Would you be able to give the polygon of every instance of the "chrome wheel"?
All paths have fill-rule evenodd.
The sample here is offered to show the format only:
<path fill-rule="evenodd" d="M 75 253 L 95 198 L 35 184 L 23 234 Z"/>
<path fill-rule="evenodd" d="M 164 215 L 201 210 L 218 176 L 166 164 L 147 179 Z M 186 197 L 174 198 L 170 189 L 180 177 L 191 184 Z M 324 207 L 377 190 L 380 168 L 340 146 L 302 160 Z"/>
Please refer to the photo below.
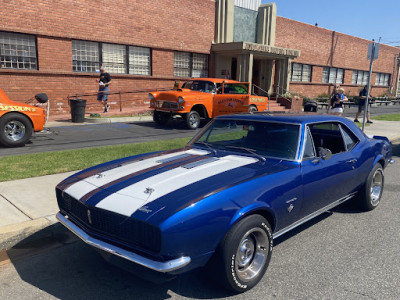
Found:
<path fill-rule="evenodd" d="M 26 129 L 25 125 L 21 122 L 16 120 L 12 120 L 5 124 L 4 131 L 5 137 L 9 140 L 13 142 L 15 142 L 21 140 L 25 135 Z"/>
<path fill-rule="evenodd" d="M 200 116 L 198 112 L 196 111 L 191 111 L 191 112 L 187 114 L 186 118 L 186 122 L 187 124 L 190 129 L 197 129 L 200 125 Z"/>
<path fill-rule="evenodd" d="M 240 280 L 244 281 L 248 281 L 258 276 L 258 275 L 263 268 L 267 260 L 268 252 L 268 248 L 269 240 L 266 234 L 262 229 L 258 228 L 253 228 L 244 235 L 240 243 L 236 254 L 235 261 L 235 269 L 238 276 Z"/>
<path fill-rule="evenodd" d="M 373 175 L 373 176 L 370 188 L 370 194 L 371 204 L 374 206 L 378 205 L 379 203 L 382 192 L 383 186 L 383 176 L 382 169 L 378 168 L 380 169 L 377 169 Z"/>

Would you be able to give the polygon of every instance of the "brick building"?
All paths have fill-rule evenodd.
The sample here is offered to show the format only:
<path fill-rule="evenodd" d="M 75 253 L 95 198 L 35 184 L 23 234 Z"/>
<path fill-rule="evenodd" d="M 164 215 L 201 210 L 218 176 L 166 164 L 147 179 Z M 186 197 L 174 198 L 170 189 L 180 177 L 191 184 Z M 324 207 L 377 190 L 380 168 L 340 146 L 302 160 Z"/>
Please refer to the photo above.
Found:
<path fill-rule="evenodd" d="M 294 47 L 301 51 L 301 56 L 293 61 L 291 72 L 290 90 L 313 98 L 323 93 L 330 93 L 334 82 L 340 83 L 348 95 L 357 95 L 362 86 L 368 82 L 370 60 L 367 59 L 367 49 L 371 41 L 355 37 L 281 17 L 277 17 L 276 28 L 276 39 L 275 44 L 281 47 Z M 399 76 L 400 48 L 380 44 L 379 57 L 373 64 L 373 71 L 371 80 L 372 90 L 371 94 L 375 96 L 394 94 L 400 95 Z"/>
<path fill-rule="evenodd" d="M 136 1 L 116 0 L 111 3 L 99 0 L 22 1 L 2 1 L 0 32 L 0 87 L 14 100 L 24 102 L 38 92 L 46 92 L 51 100 L 51 115 L 69 113 L 67 97 L 77 94 L 95 93 L 97 89 L 98 68 L 102 65 L 112 74 L 111 92 L 141 91 L 172 87 L 174 80 L 200 76 L 223 77 L 229 75 L 234 79 L 251 81 L 270 94 L 292 91 L 311 97 L 330 92 L 333 82 L 341 82 L 348 94 L 354 95 L 366 81 L 369 63 L 365 56 L 369 41 L 276 16 L 276 8 L 274 4 L 260 6 L 261 0 L 159 0 L 155 6 L 153 1 Z M 379 59 L 374 64 L 374 72 L 371 80 L 374 96 L 398 89 L 398 71 L 399 49 L 381 44 Z M 147 92 L 135 94 L 110 95 L 110 101 L 115 109 L 121 103 L 124 110 L 146 107 Z M 88 111 L 101 111 L 94 97 L 88 97 Z"/>

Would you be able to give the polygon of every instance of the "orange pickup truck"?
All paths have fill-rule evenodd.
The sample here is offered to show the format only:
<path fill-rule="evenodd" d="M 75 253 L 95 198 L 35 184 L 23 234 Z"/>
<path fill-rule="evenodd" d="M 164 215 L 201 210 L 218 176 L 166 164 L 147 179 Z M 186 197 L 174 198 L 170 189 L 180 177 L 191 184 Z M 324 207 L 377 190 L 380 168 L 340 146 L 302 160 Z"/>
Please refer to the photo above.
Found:
<path fill-rule="evenodd" d="M 268 98 L 250 94 L 249 83 L 223 79 L 213 78 L 195 78 L 183 83 L 177 82 L 174 89 L 169 91 L 157 91 L 149 93 L 150 102 L 150 106 L 153 110 L 153 119 L 157 124 L 164 125 L 171 117 L 181 117 L 190 129 L 195 129 L 199 127 L 201 119 L 213 118 L 220 115 L 244 112 L 263 111 L 267 109 Z"/>
<path fill-rule="evenodd" d="M 28 142 L 32 135 L 33 131 L 42 131 L 46 120 L 46 114 L 44 109 L 42 108 L 24 103 L 17 102 L 10 100 L 3 90 L 0 89 L 0 144 L 6 147 L 17 147 L 25 145 Z M 46 94 L 39 94 L 34 97 L 41 103 L 44 103 L 48 100 Z"/>

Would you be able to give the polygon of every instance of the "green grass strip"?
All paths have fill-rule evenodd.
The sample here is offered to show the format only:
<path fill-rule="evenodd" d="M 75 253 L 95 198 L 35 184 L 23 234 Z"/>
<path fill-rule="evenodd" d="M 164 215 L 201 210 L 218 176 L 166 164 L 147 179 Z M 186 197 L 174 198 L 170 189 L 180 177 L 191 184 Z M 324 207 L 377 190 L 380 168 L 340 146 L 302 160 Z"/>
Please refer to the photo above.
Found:
<path fill-rule="evenodd" d="M 191 138 L 178 138 L 180 139 L 161 140 L 154 142 L 150 142 L 99 147 L 50 152 L 46 152 L 13 156 L 8 156 L 0 158 L 0 182 L 47 175 L 79 170 L 90 167 L 97 164 L 124 157 L 150 152 L 180 148 L 184 146 Z"/>
<path fill-rule="evenodd" d="M 376 120 L 391 121 L 400 121 L 400 114 L 387 114 L 383 115 L 380 115 L 372 117 L 372 119 Z"/>

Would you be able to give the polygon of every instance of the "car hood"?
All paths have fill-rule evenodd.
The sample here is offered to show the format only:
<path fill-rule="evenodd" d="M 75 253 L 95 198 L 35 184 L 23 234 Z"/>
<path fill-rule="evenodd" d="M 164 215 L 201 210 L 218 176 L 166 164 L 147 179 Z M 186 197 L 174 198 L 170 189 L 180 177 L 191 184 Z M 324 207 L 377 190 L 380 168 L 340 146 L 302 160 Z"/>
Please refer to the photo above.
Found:
<path fill-rule="evenodd" d="M 198 96 L 203 97 L 206 95 L 211 95 L 211 94 L 203 92 L 191 90 L 189 89 L 179 89 L 179 90 L 160 92 L 154 93 L 155 96 L 156 94 L 156 100 L 158 100 L 177 101 L 179 96 L 183 97 L 188 96 Z"/>
<path fill-rule="evenodd" d="M 94 207 L 106 210 L 126 216 L 131 216 L 137 212 L 145 214 L 140 218 L 147 218 L 154 213 L 165 208 L 172 213 L 178 211 L 196 199 L 201 199 L 209 195 L 250 179 L 269 172 L 276 172 L 280 168 L 272 168 L 272 165 L 279 165 L 278 159 L 264 162 L 257 158 L 230 152 L 225 155 L 218 155 L 206 150 L 185 148 L 181 150 L 169 151 L 112 162 L 80 172 L 60 183 L 57 188 L 89 207 Z"/>

